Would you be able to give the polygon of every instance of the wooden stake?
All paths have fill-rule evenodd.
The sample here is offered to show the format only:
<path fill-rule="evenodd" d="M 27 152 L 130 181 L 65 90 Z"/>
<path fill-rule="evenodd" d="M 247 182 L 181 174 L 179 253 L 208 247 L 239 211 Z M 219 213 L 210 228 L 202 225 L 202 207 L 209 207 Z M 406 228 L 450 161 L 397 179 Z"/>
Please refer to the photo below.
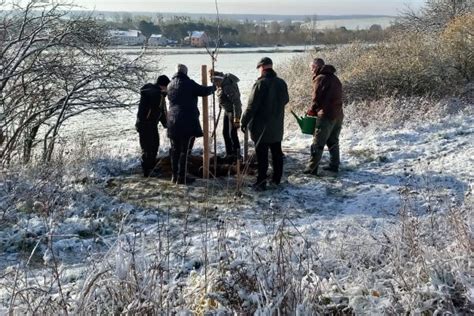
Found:
<path fill-rule="evenodd" d="M 204 149 L 203 154 L 203 179 L 209 179 L 209 161 L 210 163 L 209 154 L 209 119 L 208 100 L 208 96 L 204 96 L 202 102 L 203 127 L 203 140 L 204 146 L 203 144 Z M 207 65 L 202 65 L 202 85 L 207 87 Z"/>

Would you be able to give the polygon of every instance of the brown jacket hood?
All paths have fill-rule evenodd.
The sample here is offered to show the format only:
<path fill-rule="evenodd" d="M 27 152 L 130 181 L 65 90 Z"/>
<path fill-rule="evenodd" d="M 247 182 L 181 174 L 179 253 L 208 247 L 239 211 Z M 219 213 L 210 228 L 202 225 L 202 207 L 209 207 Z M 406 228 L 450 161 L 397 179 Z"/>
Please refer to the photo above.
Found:
<path fill-rule="evenodd" d="M 233 83 L 237 83 L 241 80 L 238 77 L 231 73 L 228 73 L 224 75 L 224 81 L 227 80 L 228 80 Z"/>
<path fill-rule="evenodd" d="M 320 70 L 318 73 L 318 75 L 321 74 L 335 74 L 336 72 L 336 68 L 334 66 L 330 65 L 324 65 Z"/>
<path fill-rule="evenodd" d="M 317 114 L 321 109 L 323 112 L 323 118 L 326 118 L 330 120 L 341 119 L 343 118 L 342 100 L 342 84 L 335 74 L 336 70 L 334 66 L 330 65 L 324 65 L 313 78 L 312 105 L 311 110 Z"/>

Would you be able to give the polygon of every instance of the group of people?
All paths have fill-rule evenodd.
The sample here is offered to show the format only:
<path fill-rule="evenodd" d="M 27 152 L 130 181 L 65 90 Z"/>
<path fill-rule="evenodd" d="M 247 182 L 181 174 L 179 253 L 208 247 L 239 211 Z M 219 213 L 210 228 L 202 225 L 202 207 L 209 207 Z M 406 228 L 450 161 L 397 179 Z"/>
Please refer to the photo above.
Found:
<path fill-rule="evenodd" d="M 252 188 L 258 191 L 266 190 L 270 151 L 272 155 L 273 172 L 270 183 L 276 186 L 280 184 L 283 173 L 284 156 L 281 144 L 284 132 L 285 107 L 289 101 L 288 87 L 285 81 L 279 77 L 273 69 L 273 61 L 266 56 L 257 63 L 259 77 L 253 86 L 249 98 L 247 108 L 242 115 L 242 104 L 238 84 L 239 78 L 233 74 L 210 70 L 212 86 L 202 86 L 188 77 L 188 68 L 180 63 L 177 67 L 177 73 L 170 79 L 164 75 L 159 76 L 155 84 L 147 84 L 142 87 L 136 125 L 142 150 L 142 167 L 145 178 L 156 174 L 156 158 L 159 146 L 158 121 L 165 127 L 171 144 L 170 153 L 172 172 L 172 183 L 189 184 L 195 180 L 187 175 L 187 158 L 191 152 L 195 139 L 204 135 L 199 118 L 198 97 L 208 96 L 216 92 L 219 105 L 224 112 L 223 119 L 223 134 L 226 151 L 226 158 L 234 161 L 241 159 L 238 133 L 239 128 L 245 133 L 249 132 L 254 143 L 258 169 L 257 179 Z M 317 118 L 311 151 L 311 158 L 303 173 L 317 175 L 320 162 L 325 146 L 329 148 L 330 164 L 323 169 L 338 173 L 340 164 L 339 139 L 343 119 L 342 100 L 342 85 L 335 73 L 337 69 L 318 58 L 312 61 L 310 66 L 313 77 L 312 102 L 306 114 Z M 167 109 L 166 98 L 170 103 Z"/>

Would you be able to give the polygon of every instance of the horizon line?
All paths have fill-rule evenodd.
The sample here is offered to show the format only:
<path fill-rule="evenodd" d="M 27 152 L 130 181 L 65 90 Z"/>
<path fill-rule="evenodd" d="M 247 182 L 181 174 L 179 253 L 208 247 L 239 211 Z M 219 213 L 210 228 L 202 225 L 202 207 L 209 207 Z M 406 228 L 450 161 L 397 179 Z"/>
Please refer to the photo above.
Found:
<path fill-rule="evenodd" d="M 238 15 L 245 16 L 252 16 L 256 17 L 261 16 L 270 16 L 293 17 L 312 17 L 310 16 L 323 17 L 339 18 L 346 17 L 369 17 L 380 17 L 395 18 L 399 15 L 377 14 L 315 14 L 317 13 L 311 14 L 264 14 L 242 13 L 220 13 L 219 16 L 234 16 Z M 78 9 L 73 11 L 97 12 L 116 13 L 128 13 L 151 14 L 170 14 L 193 15 L 216 15 L 216 13 L 201 13 L 181 12 L 173 11 L 175 12 L 145 11 L 126 11 L 122 10 L 118 11 L 110 10 L 99 10 L 78 8 Z"/>

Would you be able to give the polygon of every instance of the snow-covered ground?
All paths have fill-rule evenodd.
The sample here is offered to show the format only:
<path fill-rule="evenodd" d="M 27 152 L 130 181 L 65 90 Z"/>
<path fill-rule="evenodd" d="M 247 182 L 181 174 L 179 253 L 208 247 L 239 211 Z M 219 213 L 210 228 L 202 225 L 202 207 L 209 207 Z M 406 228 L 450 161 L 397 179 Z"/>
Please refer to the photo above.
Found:
<path fill-rule="evenodd" d="M 106 313 L 114 311 L 137 313 L 168 311 L 185 313 L 211 311 L 215 313 L 246 312 L 270 314 L 278 310 L 282 314 L 353 313 L 359 314 L 414 313 L 445 311 L 470 313 L 474 307 L 474 290 L 470 252 L 472 248 L 472 194 L 474 174 L 474 118 L 471 112 L 457 114 L 432 122 L 406 124 L 400 127 L 364 126 L 348 122 L 341 135 L 342 169 L 339 175 L 305 176 L 302 171 L 309 156 L 311 137 L 302 135 L 294 124 L 289 124 L 283 144 L 286 157 L 284 182 L 281 186 L 258 194 L 246 187 L 236 196 L 237 181 L 232 177 L 207 182 L 200 179 L 190 187 L 171 185 L 167 179 L 143 179 L 138 172 L 138 145 L 133 132 L 117 137 L 117 143 L 100 144 L 101 149 L 81 149 L 84 157 L 45 172 L 22 171 L 6 173 L 0 185 L 0 301 L 0 314 L 15 305 L 18 312 L 32 311 Z M 254 179 L 248 175 L 244 181 L 251 183 Z"/>

